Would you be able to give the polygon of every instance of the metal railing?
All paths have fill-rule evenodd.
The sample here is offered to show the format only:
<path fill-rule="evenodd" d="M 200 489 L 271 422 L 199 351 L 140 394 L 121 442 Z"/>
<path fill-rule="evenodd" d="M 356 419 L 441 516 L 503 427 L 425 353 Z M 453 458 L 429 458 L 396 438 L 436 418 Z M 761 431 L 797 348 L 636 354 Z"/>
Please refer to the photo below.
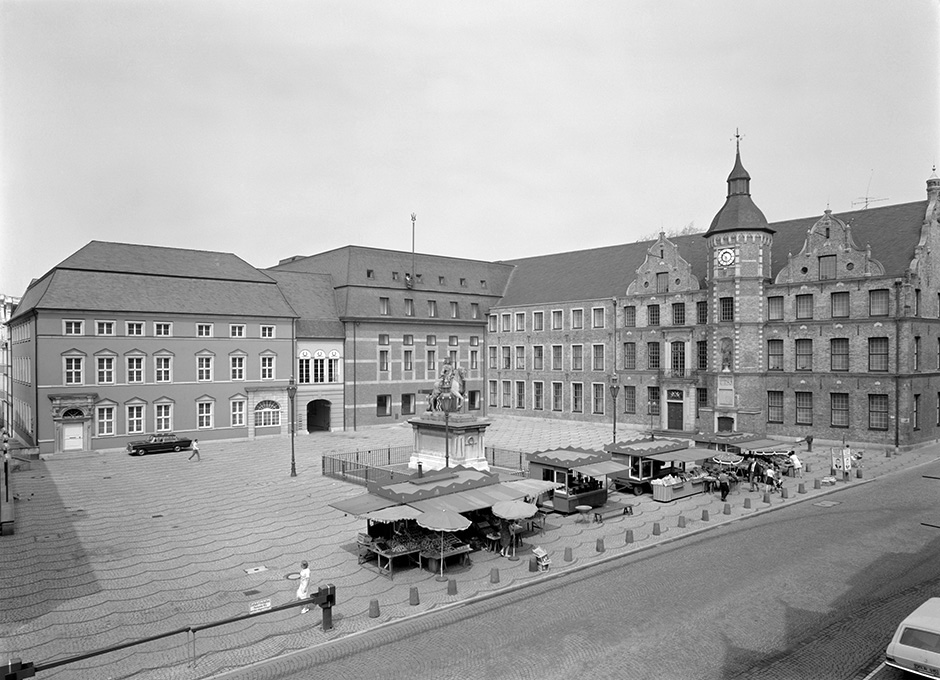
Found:
<path fill-rule="evenodd" d="M 389 468 L 408 464 L 413 453 L 412 446 L 398 446 L 348 452 L 324 454 L 322 460 L 321 475 L 366 486 L 371 482 L 382 484 L 412 476 L 413 472 L 406 470 L 393 470 Z"/>
<path fill-rule="evenodd" d="M 513 471 L 509 474 L 517 474 L 521 476 L 525 475 L 528 469 L 528 461 L 526 458 L 526 453 L 522 451 L 486 446 L 484 453 L 484 457 L 491 466 Z"/>

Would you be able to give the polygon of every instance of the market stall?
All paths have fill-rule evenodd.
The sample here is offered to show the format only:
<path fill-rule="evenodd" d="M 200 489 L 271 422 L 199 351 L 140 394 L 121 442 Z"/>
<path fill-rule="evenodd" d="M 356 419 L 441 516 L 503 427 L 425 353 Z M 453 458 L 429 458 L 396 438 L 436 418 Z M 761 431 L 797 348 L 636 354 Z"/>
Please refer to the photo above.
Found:
<path fill-rule="evenodd" d="M 551 506 L 554 511 L 565 514 L 576 512 L 578 507 L 593 508 L 603 506 L 608 500 L 607 476 L 621 474 L 628 470 L 624 465 L 611 460 L 611 455 L 604 451 L 598 451 L 572 448 L 539 452 L 529 455 L 529 477 L 553 482 L 561 486 L 552 493 Z"/>
<path fill-rule="evenodd" d="M 605 447 L 612 455 L 613 460 L 621 463 L 625 468 L 624 472 L 612 475 L 611 481 L 615 489 L 639 495 L 647 491 L 652 492 L 655 500 L 671 500 L 704 491 L 704 473 L 701 469 L 701 462 L 715 452 L 696 448 L 689 448 L 687 442 L 674 439 L 650 439 L 642 441 L 620 442 Z"/>

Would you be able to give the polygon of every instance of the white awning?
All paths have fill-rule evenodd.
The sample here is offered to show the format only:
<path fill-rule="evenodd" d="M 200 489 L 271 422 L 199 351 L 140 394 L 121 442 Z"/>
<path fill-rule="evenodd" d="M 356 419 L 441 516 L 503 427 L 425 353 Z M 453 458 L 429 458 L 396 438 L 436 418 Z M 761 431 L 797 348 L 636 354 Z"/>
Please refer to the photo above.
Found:
<path fill-rule="evenodd" d="M 630 471 L 630 467 L 613 461 L 601 461 L 572 468 L 572 472 L 575 472 L 585 476 L 597 477 L 626 472 Z"/>

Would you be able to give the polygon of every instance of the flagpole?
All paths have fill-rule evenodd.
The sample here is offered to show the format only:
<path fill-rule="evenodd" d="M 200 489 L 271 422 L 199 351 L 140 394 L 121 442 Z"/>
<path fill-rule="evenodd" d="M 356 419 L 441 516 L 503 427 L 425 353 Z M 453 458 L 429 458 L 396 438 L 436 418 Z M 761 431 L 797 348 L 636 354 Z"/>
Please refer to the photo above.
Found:
<path fill-rule="evenodd" d="M 415 231 L 416 213 L 411 213 L 412 227 L 412 270 L 411 274 L 413 282 L 416 281 L 415 262 Z"/>

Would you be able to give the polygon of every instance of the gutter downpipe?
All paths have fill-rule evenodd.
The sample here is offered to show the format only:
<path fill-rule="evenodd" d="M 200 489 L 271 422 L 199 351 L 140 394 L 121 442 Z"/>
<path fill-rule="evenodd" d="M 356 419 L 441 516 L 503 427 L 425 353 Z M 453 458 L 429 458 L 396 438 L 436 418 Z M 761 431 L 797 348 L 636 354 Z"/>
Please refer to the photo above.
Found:
<path fill-rule="evenodd" d="M 353 331 L 353 431 L 357 431 L 357 410 L 358 406 L 357 395 L 357 333 L 356 329 L 359 323 L 352 321 Z"/>
<path fill-rule="evenodd" d="M 895 334 L 895 375 L 894 379 L 895 385 L 895 422 L 894 443 L 895 455 L 899 450 L 899 441 L 900 411 L 899 405 L 900 393 L 900 367 L 899 363 L 900 357 L 900 322 L 902 305 L 901 304 L 901 289 L 902 283 L 899 279 L 894 282 L 896 297 Z"/>

